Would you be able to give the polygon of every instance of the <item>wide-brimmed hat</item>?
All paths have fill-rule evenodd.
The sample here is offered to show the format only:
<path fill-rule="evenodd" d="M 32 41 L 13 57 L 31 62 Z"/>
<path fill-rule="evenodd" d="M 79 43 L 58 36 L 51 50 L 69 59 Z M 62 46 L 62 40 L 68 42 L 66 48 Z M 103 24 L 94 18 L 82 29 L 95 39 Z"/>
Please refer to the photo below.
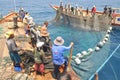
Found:
<path fill-rule="evenodd" d="M 57 45 L 63 45 L 64 43 L 64 39 L 60 36 L 59 36 L 54 40 L 54 44 Z"/>
<path fill-rule="evenodd" d="M 35 45 L 38 47 L 42 47 L 44 44 L 44 42 L 39 42 Z"/>
<path fill-rule="evenodd" d="M 8 31 L 7 33 L 6 31 L 5 37 L 8 38 L 12 35 L 14 35 L 14 32 L 12 31 Z"/>

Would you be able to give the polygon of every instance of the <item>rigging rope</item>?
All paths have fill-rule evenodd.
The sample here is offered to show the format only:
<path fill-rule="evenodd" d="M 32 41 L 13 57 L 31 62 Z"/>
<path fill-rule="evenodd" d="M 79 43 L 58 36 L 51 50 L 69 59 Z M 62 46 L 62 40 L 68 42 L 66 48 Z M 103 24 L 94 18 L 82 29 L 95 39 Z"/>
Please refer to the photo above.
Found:
<path fill-rule="evenodd" d="M 107 59 L 101 66 L 102 67 L 98 68 L 99 69 L 95 72 L 98 73 L 104 66 L 110 59 L 114 54 L 120 46 L 120 44 L 119 44 L 109 57 Z M 94 77 L 94 73 L 89 79 L 90 80 Z"/>

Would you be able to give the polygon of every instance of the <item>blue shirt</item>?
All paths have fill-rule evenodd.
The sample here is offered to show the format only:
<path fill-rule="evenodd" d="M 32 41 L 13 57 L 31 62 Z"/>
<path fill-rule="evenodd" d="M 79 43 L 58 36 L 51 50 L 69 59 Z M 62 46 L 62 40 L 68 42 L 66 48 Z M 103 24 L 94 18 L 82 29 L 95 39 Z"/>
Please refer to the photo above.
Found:
<path fill-rule="evenodd" d="M 64 55 L 63 55 L 65 51 L 70 49 L 71 47 L 72 46 L 65 47 L 67 46 L 63 46 L 53 45 L 52 48 L 53 62 L 53 63 L 57 65 L 61 65 L 64 64 L 65 60 Z"/>

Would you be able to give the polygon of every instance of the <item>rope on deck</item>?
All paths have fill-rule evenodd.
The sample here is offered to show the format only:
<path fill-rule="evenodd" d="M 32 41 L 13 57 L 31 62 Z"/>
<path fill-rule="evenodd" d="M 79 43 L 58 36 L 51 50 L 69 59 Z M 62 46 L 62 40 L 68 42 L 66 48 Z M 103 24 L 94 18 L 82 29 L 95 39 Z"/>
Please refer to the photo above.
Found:
<path fill-rule="evenodd" d="M 88 79 L 91 80 L 92 80 L 92 79 L 94 76 L 94 74 L 99 72 L 110 59 L 119 48 L 120 46 L 120 44 L 119 44 L 109 57 L 107 59 L 100 67 L 101 68 L 97 68 L 99 69 Z"/>

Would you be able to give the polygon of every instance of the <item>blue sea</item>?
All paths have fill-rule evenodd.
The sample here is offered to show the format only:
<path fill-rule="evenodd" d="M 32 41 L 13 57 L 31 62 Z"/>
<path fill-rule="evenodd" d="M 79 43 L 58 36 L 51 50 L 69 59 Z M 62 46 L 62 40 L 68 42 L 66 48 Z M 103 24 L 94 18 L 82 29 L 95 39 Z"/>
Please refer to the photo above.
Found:
<path fill-rule="evenodd" d="M 42 25 L 44 21 L 50 21 L 48 28 L 49 33 L 50 31 L 50 35 L 52 42 L 57 36 L 61 36 L 64 38 L 65 42 L 64 46 L 65 45 L 68 46 L 70 42 L 74 42 L 73 56 L 74 55 L 78 54 L 76 53 L 82 53 L 80 52 L 85 51 L 89 48 L 94 48 L 100 40 L 102 40 L 105 34 L 105 32 L 101 32 L 85 31 L 81 30 L 81 29 L 66 25 L 62 24 L 55 23 L 51 23 L 51 19 L 52 21 L 55 17 L 56 13 L 49 5 L 58 5 L 60 4 L 60 0 L 0 0 L 0 14 L 5 15 L 12 11 L 14 11 L 18 12 L 20 7 L 23 7 L 24 9 L 25 10 L 30 13 L 30 14 L 34 19 L 35 23 Z M 114 55 L 105 65 L 100 71 L 99 74 L 100 80 L 120 80 L 120 47 L 119 50 L 116 51 Z M 83 9 L 89 8 L 90 11 L 93 6 L 94 5 L 96 6 L 97 10 L 102 11 L 103 11 L 104 6 L 107 5 L 110 7 L 116 8 L 120 8 L 120 0 L 61 0 L 63 3 L 63 5 L 69 3 L 73 6 L 77 5 L 76 4 L 83 7 Z M 106 47 L 101 53 L 112 53 L 120 42 L 120 30 L 118 29 L 114 29 L 111 33 L 110 41 L 109 42 L 110 46 Z M 80 76 L 82 75 L 78 74 L 82 71 L 81 70 L 76 73 Z M 87 80 L 90 78 L 84 78 L 80 80 Z M 70 52 L 66 52 L 68 56 L 68 54 Z M 79 67 L 78 65 L 77 67 Z M 112 44 L 114 45 L 111 45 Z"/>

